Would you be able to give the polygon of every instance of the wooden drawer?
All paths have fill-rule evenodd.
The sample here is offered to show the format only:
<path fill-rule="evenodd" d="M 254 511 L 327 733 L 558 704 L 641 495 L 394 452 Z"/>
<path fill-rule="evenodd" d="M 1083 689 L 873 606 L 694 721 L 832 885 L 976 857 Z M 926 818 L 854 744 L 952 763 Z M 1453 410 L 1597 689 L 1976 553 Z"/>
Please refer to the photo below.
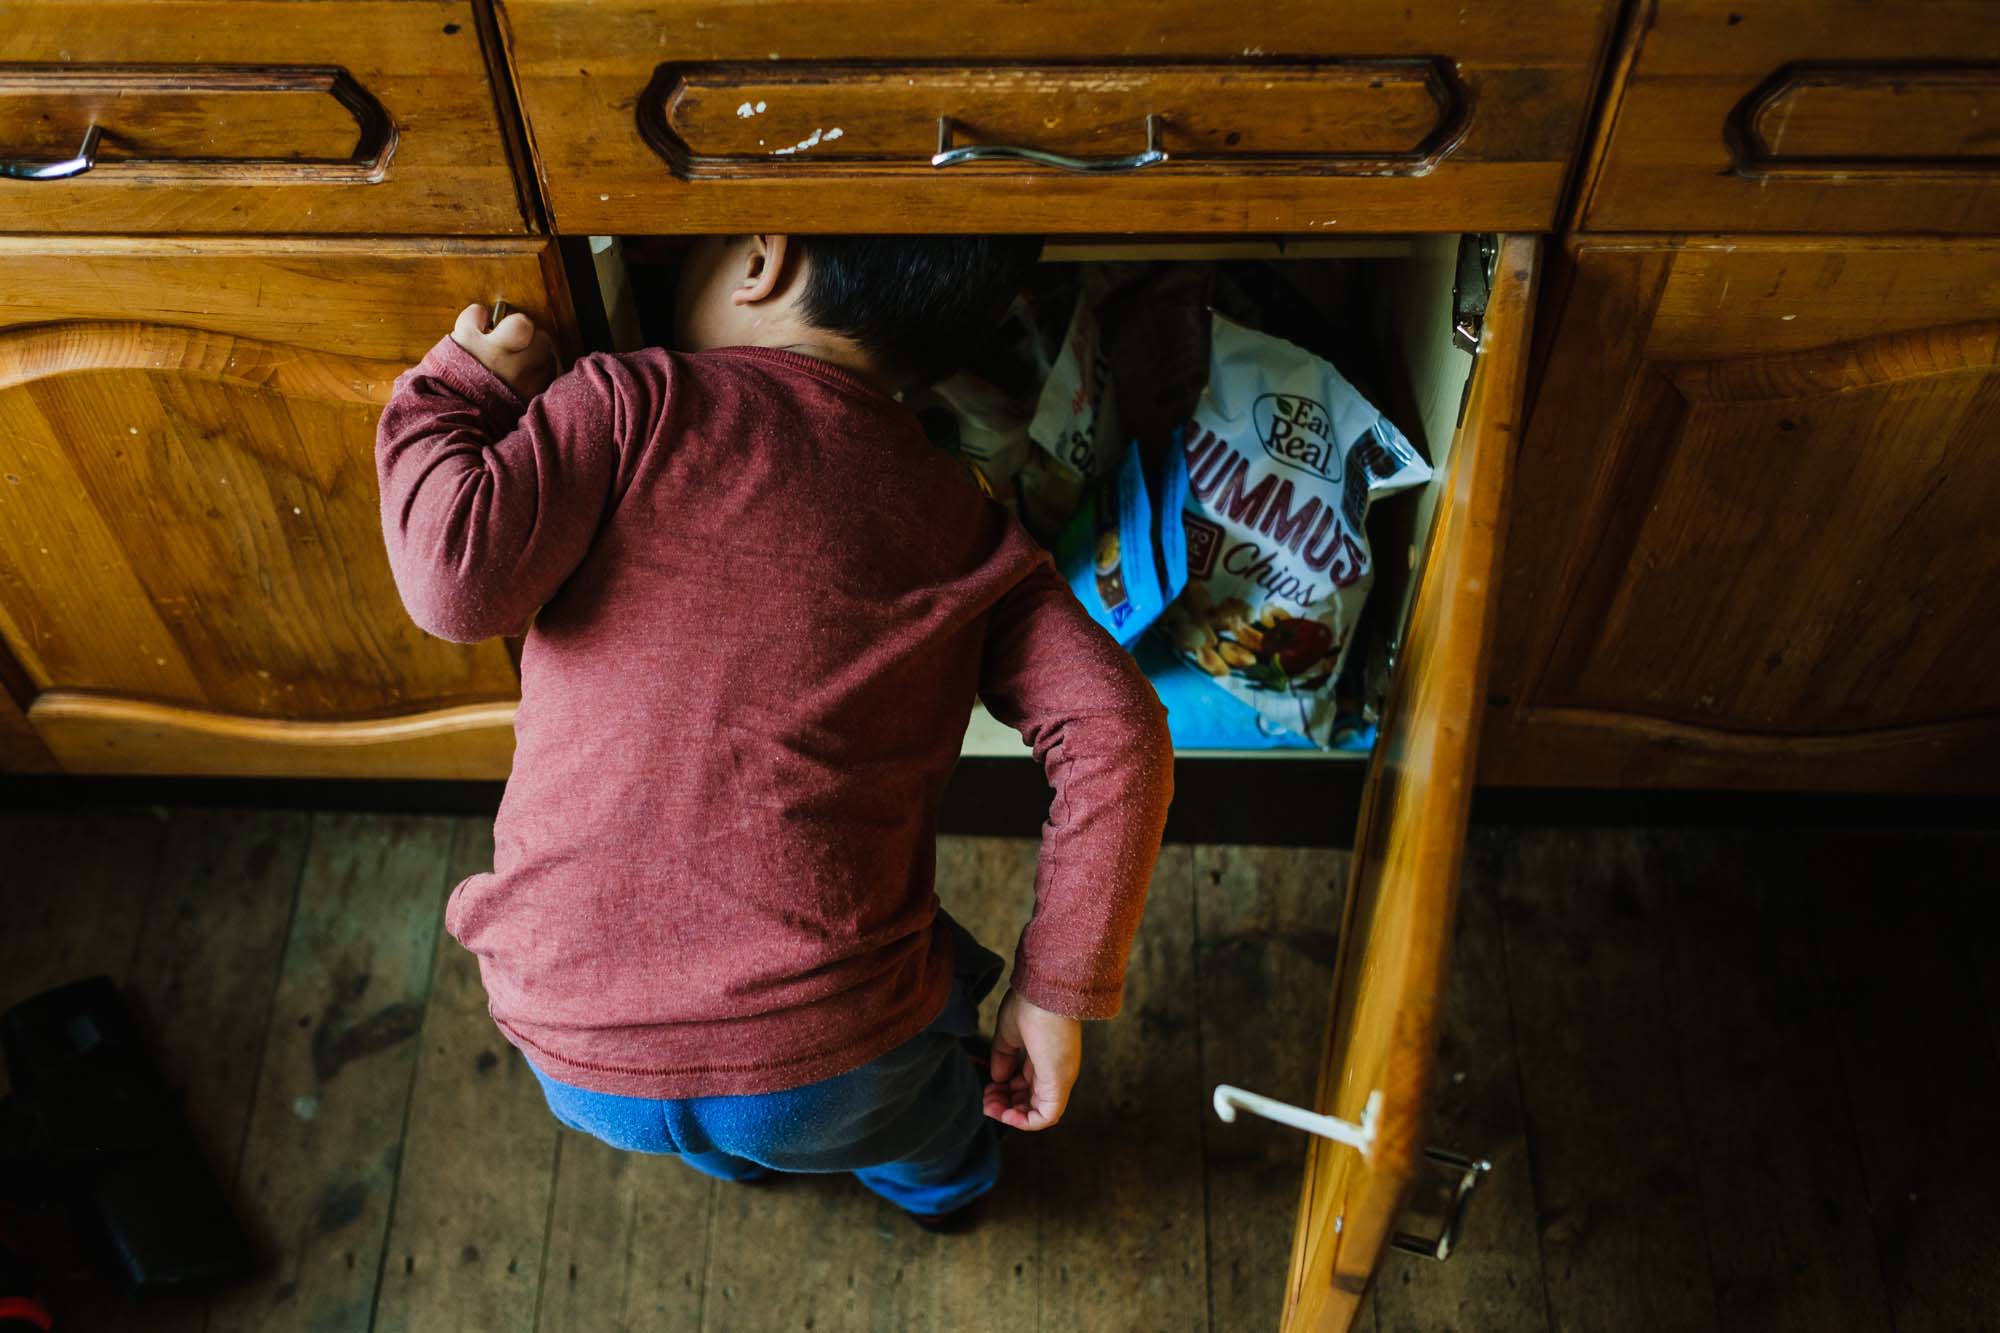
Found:
<path fill-rule="evenodd" d="M 1593 231 L 1846 232 L 1992 233 L 2000 230 L 2000 11 L 1976 0 L 1927 0 L 1886 9 L 1860 0 L 1783 0 L 1749 5 L 1736 0 L 1651 0 L 1633 25 L 1624 47 L 1603 146 L 1585 192 L 1582 224 Z"/>
<path fill-rule="evenodd" d="M 1318 5 L 1267 1 L 1246 6 L 966 3 L 950 7 L 833 0 L 764 7 L 694 0 L 504 0 L 499 11 L 554 226 L 562 232 L 897 231 L 1218 232 L 1544 229 L 1550 227 L 1614 7 L 1605 0 L 1365 6 L 1331 21 Z M 991 154 L 999 146 L 1081 160 L 1093 170 L 1067 170 L 1040 156 Z M 990 150 L 940 168 L 932 160 L 943 146 Z M 1165 159 L 1136 165 L 1150 138 Z"/>
<path fill-rule="evenodd" d="M 411 623 L 393 584 L 383 545 L 374 459 L 375 426 L 394 379 L 446 333 L 463 303 L 503 296 L 574 344 L 563 277 L 548 240 L 0 239 L 0 688 L 23 708 L 36 745 L 19 736 L 19 716 L 0 707 L 0 764 L 33 768 L 49 754 L 64 771 L 173 774 L 497 778 L 507 773 L 518 675 L 503 641 L 461 646 L 427 636 Z"/>
<path fill-rule="evenodd" d="M 165 4 L 142 0 L 15 0 L 0 21 L 0 157 L 17 169 L 44 168 L 76 157 L 92 125 L 98 130 L 88 170 L 59 179 L 0 179 L 0 232 L 218 232 L 504 234 L 529 230 L 471 1 L 416 4 L 376 0 L 335 3 L 228 0 Z"/>

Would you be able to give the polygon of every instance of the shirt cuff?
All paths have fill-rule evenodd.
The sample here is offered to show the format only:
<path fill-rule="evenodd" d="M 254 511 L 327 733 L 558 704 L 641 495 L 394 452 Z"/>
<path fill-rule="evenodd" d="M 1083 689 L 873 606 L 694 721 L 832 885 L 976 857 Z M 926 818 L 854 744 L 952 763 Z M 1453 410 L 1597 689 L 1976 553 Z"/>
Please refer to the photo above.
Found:
<path fill-rule="evenodd" d="M 1076 1020 L 1102 1020 L 1115 1018 L 1122 1009 L 1122 976 L 1118 984 L 1108 989 L 1098 988 L 1084 989 L 1065 984 L 1038 971 L 1017 955 L 1009 987 L 1038 1007 L 1053 1013 Z"/>
<path fill-rule="evenodd" d="M 450 336 L 446 334 L 427 354 L 420 369 L 439 378 L 477 408 L 486 424 L 498 435 L 512 430 L 527 406 L 514 389 Z"/>

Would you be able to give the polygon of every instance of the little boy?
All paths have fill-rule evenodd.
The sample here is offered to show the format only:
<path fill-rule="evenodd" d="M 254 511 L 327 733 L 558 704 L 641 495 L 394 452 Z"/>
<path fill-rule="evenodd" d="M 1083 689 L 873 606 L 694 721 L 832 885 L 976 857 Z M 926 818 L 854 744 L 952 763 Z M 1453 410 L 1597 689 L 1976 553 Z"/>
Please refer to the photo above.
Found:
<path fill-rule="evenodd" d="M 749 1181 L 772 1171 L 847 1171 L 925 1224 L 945 1229 L 998 1178 L 997 1123 L 1037 1131 L 1059 1121 L 1080 1066 L 1080 1019 L 1113 1017 L 1171 794 L 1171 757 L 1162 708 L 1133 662 L 1083 611 L 1043 552 L 890 393 L 949 372 L 963 348 L 997 323 L 1037 248 L 1018 239 L 758 236 L 703 239 L 687 255 L 675 303 L 675 350 L 588 356 L 557 377 L 549 339 L 517 313 L 490 329 L 478 305 L 398 385 L 379 426 L 378 463 L 389 562 L 409 613 L 428 632 L 465 643 L 525 629 L 514 764 L 495 826 L 495 868 L 456 887 L 446 928 L 479 957 L 492 1018 L 532 1066 L 559 1121 L 629 1150 L 674 1153 L 710 1176 Z M 1031 743 L 1053 789 L 1031 917 L 983 1064 L 964 1053 L 1002 963 L 941 912 L 933 889 L 935 818 L 976 695 Z"/>

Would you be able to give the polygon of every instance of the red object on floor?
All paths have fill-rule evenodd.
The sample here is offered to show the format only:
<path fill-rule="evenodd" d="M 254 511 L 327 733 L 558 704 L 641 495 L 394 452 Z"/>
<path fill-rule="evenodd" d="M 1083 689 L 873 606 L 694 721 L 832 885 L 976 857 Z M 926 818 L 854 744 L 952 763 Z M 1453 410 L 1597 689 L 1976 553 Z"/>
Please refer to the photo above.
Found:
<path fill-rule="evenodd" d="M 30 1298 L 17 1296 L 0 1296 L 0 1324 L 9 1321 L 24 1321 L 46 1332 L 53 1329 L 53 1320 L 48 1310 L 37 1301 Z"/>

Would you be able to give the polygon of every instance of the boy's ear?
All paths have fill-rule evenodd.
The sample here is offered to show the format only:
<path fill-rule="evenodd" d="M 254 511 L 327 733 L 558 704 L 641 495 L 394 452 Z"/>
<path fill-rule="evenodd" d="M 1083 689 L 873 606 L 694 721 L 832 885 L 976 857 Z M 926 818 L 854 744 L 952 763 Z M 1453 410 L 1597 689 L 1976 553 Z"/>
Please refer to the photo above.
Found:
<path fill-rule="evenodd" d="M 739 306 L 756 304 L 769 299 L 781 290 L 788 249 L 788 237 L 783 234 L 754 234 L 748 237 L 744 264 L 731 295 L 732 303 Z"/>

